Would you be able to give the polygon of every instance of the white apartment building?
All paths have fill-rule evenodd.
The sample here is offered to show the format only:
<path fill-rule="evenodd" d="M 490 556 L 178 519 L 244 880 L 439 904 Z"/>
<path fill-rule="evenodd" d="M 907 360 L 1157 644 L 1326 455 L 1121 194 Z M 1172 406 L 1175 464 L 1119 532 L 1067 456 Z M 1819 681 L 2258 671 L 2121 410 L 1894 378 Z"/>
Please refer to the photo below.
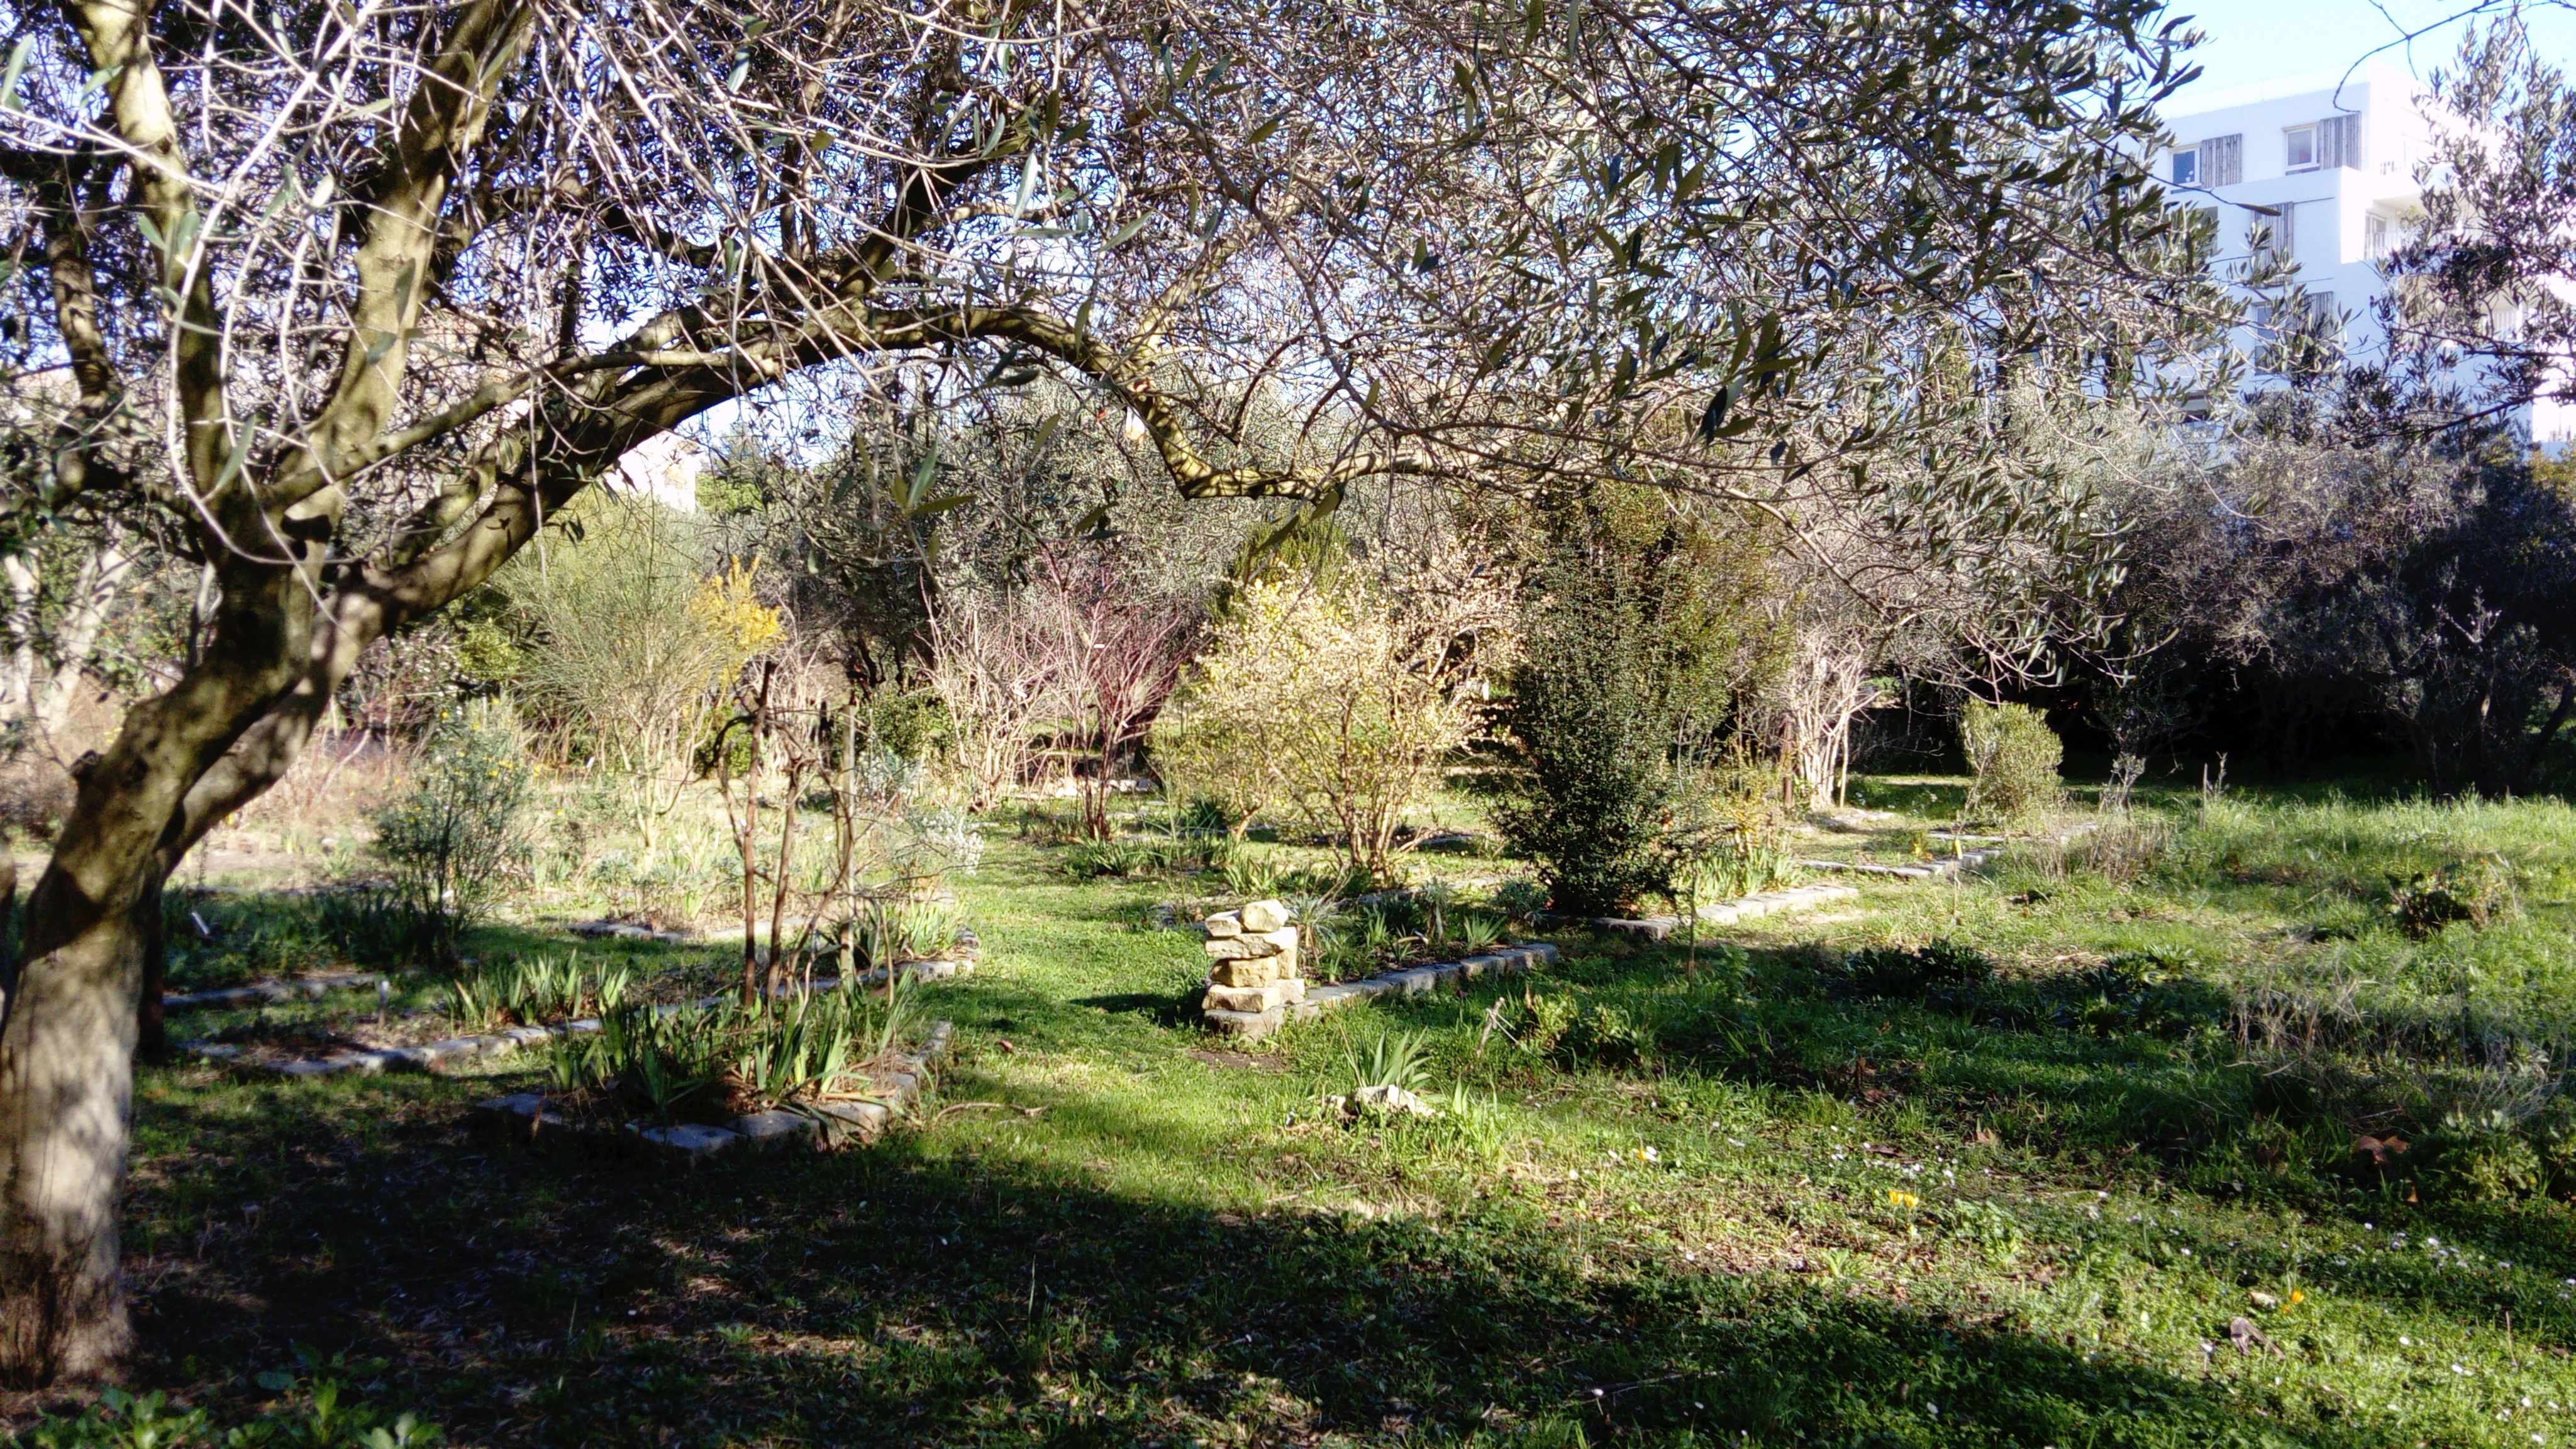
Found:
<path fill-rule="evenodd" d="M 2246 259 L 2256 227 L 2268 227 L 2272 244 L 2297 264 L 2297 275 L 2320 315 L 2343 314 L 2342 339 L 2351 356 L 2367 360 L 2384 345 L 2373 309 L 2387 287 L 2380 262 L 2422 215 L 2417 174 L 2433 151 L 2430 88 L 2392 67 L 2372 61 L 2350 72 L 2327 72 L 2236 88 L 2194 98 L 2192 108 L 2165 117 L 2178 143 L 2156 168 L 2176 201 L 2213 207 L 2218 213 L 2221 262 Z M 2576 437 L 2576 409 L 2544 400 L 2523 420 L 2533 441 L 2557 449 Z"/>

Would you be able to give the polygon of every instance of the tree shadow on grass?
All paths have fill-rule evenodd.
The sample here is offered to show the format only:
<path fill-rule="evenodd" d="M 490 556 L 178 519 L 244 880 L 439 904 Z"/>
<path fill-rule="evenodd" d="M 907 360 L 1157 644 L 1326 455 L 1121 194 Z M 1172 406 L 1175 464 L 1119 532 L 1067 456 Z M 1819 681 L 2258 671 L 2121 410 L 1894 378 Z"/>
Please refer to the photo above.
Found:
<path fill-rule="evenodd" d="M 1071 1004 L 1113 1014 L 1141 1016 L 1166 1029 L 1177 1029 L 1194 1024 L 1195 1010 L 1168 994 L 1132 992 L 1077 998 Z"/>
<path fill-rule="evenodd" d="M 945 1157 L 921 1138 L 834 1156 L 776 1156 L 693 1173 L 639 1164 L 568 1161 L 475 1144 L 454 1128 L 471 1083 L 391 1082 L 334 1090 L 186 1095 L 156 1105 L 134 1197 L 144 1383 L 220 1400 L 303 1341 L 390 1358 L 370 1396 L 442 1421 L 461 1442 L 899 1444 L 1393 1441 L 1512 1437 L 1553 1420 L 1579 1423 L 1594 1442 L 2149 1443 L 2302 1442 L 2255 1432 L 2218 1387 L 2136 1365 L 2099 1363 L 1968 1305 L 1902 1305 L 1811 1280 L 1684 1271 L 1567 1234 L 1508 1200 L 1442 1219 L 1230 1212 L 1191 1202 L 1111 1193 L 1001 1155 Z"/>

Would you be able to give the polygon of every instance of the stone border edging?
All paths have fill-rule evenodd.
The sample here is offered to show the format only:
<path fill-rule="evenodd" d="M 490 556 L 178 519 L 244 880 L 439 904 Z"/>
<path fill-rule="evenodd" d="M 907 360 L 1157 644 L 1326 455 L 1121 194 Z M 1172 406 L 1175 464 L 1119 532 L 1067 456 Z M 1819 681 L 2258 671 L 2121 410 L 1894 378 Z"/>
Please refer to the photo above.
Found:
<path fill-rule="evenodd" d="M 1727 925 L 1737 921 L 1802 909 L 1830 901 L 1856 898 L 1859 892 L 1851 886 L 1817 884 L 1782 888 L 1700 907 L 1697 914 L 1704 924 Z M 1686 925 L 1683 916 L 1656 916 L 1637 919 L 1543 915 L 1538 920 L 1636 936 L 1653 941 L 1665 941 Z"/>
<path fill-rule="evenodd" d="M 509 1028 L 496 1033 L 448 1039 L 419 1046 L 361 1050 L 277 1062 L 241 1063 L 242 1048 L 237 1044 L 205 1041 L 177 1043 L 177 1048 L 212 1063 L 242 1065 L 289 1078 L 314 1078 L 349 1073 L 378 1074 L 390 1069 L 428 1070 L 441 1063 L 481 1055 L 504 1055 L 563 1037 L 596 1033 L 602 1025 L 595 1017 L 537 1026 Z M 904 962 L 891 969 L 917 979 L 942 980 L 973 974 L 977 963 L 972 959 Z M 666 1003 L 655 1008 L 664 1016 L 685 1009 L 706 1009 L 729 999 L 727 995 L 713 995 L 682 1003 Z M 889 974 L 885 967 L 862 973 L 857 981 L 862 987 L 884 985 Z M 838 990 L 839 978 L 820 978 L 811 984 L 814 991 Z"/>
<path fill-rule="evenodd" d="M 1983 865 L 2005 853 L 2006 847 L 1994 847 L 1924 862 L 1901 866 L 1822 860 L 1799 860 L 1793 863 L 1802 868 L 1912 879 L 1949 878 Z"/>
<path fill-rule="evenodd" d="M 1546 942 L 1501 947 L 1463 960 L 1404 968 L 1353 981 L 1310 987 L 1303 1000 L 1271 1011 L 1256 1013 L 1204 1010 L 1202 1015 L 1220 1030 L 1246 1041 L 1265 1038 L 1286 1020 L 1308 1020 L 1341 1006 L 1386 995 L 1425 994 L 1453 981 L 1487 975 L 1520 975 L 1560 959 L 1559 948 Z"/>
<path fill-rule="evenodd" d="M 1929 861 L 1897 866 L 1824 860 L 1797 860 L 1792 863 L 1802 868 L 1912 879 L 1952 878 L 1984 865 L 2023 845 L 2067 845 L 2096 829 L 2096 822 L 2087 821 L 2055 834 L 2015 840 L 1988 836 L 1966 836 L 1929 832 L 1929 838 L 1958 841 L 1969 839 L 2002 840 L 2006 842 Z"/>
<path fill-rule="evenodd" d="M 722 1127 L 692 1123 L 650 1128 L 633 1121 L 614 1128 L 577 1124 L 548 1110 L 542 1093 L 515 1093 L 477 1103 L 469 1117 L 486 1129 L 532 1142 L 544 1139 L 666 1155 L 694 1165 L 722 1153 L 804 1146 L 829 1146 L 853 1139 L 874 1141 L 898 1115 L 917 1106 L 930 1070 L 946 1058 L 953 1044 L 953 1023 L 942 1019 L 933 1024 L 919 1052 L 906 1055 L 895 1073 L 891 1100 L 874 1098 L 812 1104 L 804 1110 L 776 1109 L 739 1117 Z"/>
<path fill-rule="evenodd" d="M 163 1013 L 222 1007 L 257 1002 L 279 1002 L 324 996 L 333 991 L 373 986 L 389 978 L 373 974 L 354 974 L 260 983 L 162 997 Z"/>

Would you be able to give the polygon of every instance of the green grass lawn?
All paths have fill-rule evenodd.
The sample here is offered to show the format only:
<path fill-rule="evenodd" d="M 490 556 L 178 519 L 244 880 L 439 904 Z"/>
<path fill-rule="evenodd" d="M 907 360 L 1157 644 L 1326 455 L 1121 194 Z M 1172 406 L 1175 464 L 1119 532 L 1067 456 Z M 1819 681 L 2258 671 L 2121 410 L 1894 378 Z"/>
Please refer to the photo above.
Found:
<path fill-rule="evenodd" d="M 1536 979 L 1354 1009 L 1245 1052 L 1195 1026 L 1196 937 L 1152 925 L 1154 903 L 1209 892 L 1204 880 L 1074 881 L 1048 846 L 1002 840 L 960 893 L 988 951 L 979 974 L 923 989 L 931 1013 L 956 1021 L 960 1051 L 921 1125 L 873 1148 L 698 1171 L 549 1158 L 469 1137 L 463 1109 L 538 1069 L 504 1061 L 484 1076 L 254 1083 L 183 1065 L 143 1073 L 127 1245 L 142 1347 L 133 1378 L 234 1423 L 282 1401 L 309 1427 L 311 1385 L 442 1424 L 454 1443 L 669 1444 L 2012 1444 L 2522 1445 L 2576 1440 L 2576 1178 L 2557 1063 L 2571 1036 L 2576 813 L 2550 802 L 2457 807 L 2245 795 L 2171 802 L 2157 860 L 2125 883 L 2052 853 L 1954 884 L 1864 884 L 1861 900 L 1656 948 L 1564 936 L 1565 964 Z M 2519 910 L 2417 941 L 2392 928 L 2388 880 L 2494 854 L 2522 880 Z M 1420 1035 L 1439 1117 L 1345 1124 L 1318 1103 L 1353 1086 L 1350 1057 L 1388 1032 Z M 1965 944 L 1995 964 L 1988 981 L 1888 994 L 1854 968 L 1853 951 Z M 653 948 L 639 962 L 717 975 L 722 949 Z M 526 931 L 487 933 L 484 952 L 565 949 Z M 2352 1147 L 2363 1130 L 2409 1143 L 2384 1169 Z M 1517 867 L 1471 856 L 1437 866 L 1469 878 Z M 374 1000 L 293 1007 L 325 1020 Z"/>

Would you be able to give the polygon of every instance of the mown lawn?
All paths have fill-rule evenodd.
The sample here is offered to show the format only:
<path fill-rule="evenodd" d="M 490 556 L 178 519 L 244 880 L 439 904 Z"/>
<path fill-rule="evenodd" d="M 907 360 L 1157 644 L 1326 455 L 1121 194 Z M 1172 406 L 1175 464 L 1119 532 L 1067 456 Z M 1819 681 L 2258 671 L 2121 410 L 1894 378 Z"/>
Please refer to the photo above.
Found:
<path fill-rule="evenodd" d="M 875 1148 L 699 1172 L 549 1158 L 468 1137 L 464 1107 L 539 1072 L 531 1061 L 480 1079 L 410 1078 L 267 1085 L 176 1066 L 143 1075 L 128 1244 L 144 1348 L 134 1378 L 232 1420 L 309 1394 L 317 1360 L 359 1400 L 442 1423 L 453 1443 L 1379 1443 L 2520 1445 L 2576 1437 L 2576 1219 L 2561 1200 L 2559 1055 L 2569 1037 L 2576 814 L 2552 803 L 2457 807 L 2239 796 L 2165 806 L 2170 835 L 2152 869 L 2127 883 L 2042 855 L 1956 885 L 1867 885 L 1859 903 L 1658 948 L 1566 937 L 1567 963 L 1537 980 L 1369 1006 L 1243 1053 L 1192 1024 L 1196 939 L 1152 924 L 1154 902 L 1210 888 L 1173 879 L 1074 882 L 1046 846 L 1001 842 L 962 894 L 988 949 L 981 973 L 924 990 L 961 1048 L 925 1123 Z M 2518 914 L 2413 941 L 2387 921 L 2388 877 L 2500 853 L 2524 882 Z M 1317 1103 L 1352 1086 L 1351 1054 L 1388 1031 L 1421 1034 L 1439 1118 L 1345 1125 Z M 1940 939 L 1993 960 L 1991 981 L 1905 992 L 1857 974 L 1849 953 Z M 2352 1147 L 2359 1126 L 2408 1141 L 2383 1167 Z"/>

